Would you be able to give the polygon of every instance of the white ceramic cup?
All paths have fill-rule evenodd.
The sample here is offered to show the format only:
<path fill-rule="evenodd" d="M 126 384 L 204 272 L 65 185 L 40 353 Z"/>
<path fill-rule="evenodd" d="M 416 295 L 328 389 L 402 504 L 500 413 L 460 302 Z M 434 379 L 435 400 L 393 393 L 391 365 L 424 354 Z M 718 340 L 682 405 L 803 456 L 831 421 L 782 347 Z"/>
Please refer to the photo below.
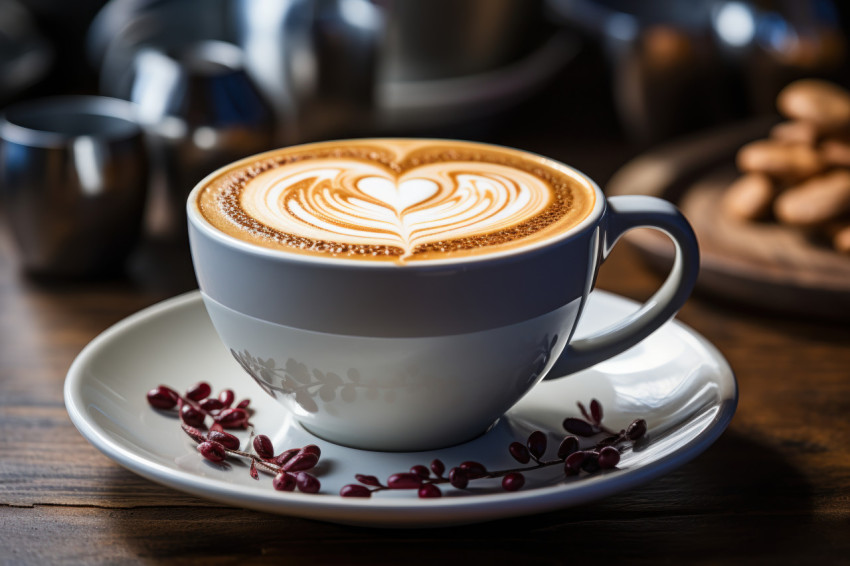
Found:
<path fill-rule="evenodd" d="M 593 211 L 578 224 L 541 243 L 500 253 L 400 264 L 304 255 L 261 247 L 229 236 L 212 226 L 199 212 L 197 194 L 217 173 L 200 182 L 188 198 L 189 231 L 193 261 L 205 305 L 221 339 L 244 369 L 309 431 L 328 441 L 370 450 L 424 450 L 456 444 L 482 434 L 540 380 L 564 377 L 631 348 L 672 317 L 689 296 L 698 273 L 699 253 L 694 233 L 685 218 L 667 201 L 645 196 L 622 196 L 606 199 L 597 185 L 577 171 L 573 173 L 596 195 Z M 650 227 L 666 233 L 676 245 L 675 262 L 666 281 L 638 312 L 615 325 L 583 340 L 570 340 L 601 263 L 622 234 L 635 227 Z M 262 157 L 252 157 L 227 167 L 232 168 Z"/>

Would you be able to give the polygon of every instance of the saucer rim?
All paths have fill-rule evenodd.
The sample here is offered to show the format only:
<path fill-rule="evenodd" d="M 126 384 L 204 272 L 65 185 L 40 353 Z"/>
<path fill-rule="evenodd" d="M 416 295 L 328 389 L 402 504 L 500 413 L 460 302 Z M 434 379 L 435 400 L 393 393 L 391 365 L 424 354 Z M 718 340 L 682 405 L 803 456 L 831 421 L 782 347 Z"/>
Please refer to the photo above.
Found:
<path fill-rule="evenodd" d="M 199 482 L 194 474 L 155 462 L 121 445 L 88 418 L 81 389 L 85 382 L 87 366 L 97 355 L 128 332 L 164 314 L 183 309 L 204 308 L 199 291 L 195 290 L 163 301 L 134 313 L 105 330 L 85 346 L 69 368 L 64 385 L 64 394 L 66 409 L 72 422 L 86 440 L 106 456 L 129 470 L 156 483 L 206 499 L 255 510 L 360 526 L 399 527 L 450 526 L 541 513 L 590 502 L 646 483 L 688 462 L 707 449 L 726 429 L 737 407 L 738 387 L 733 371 L 721 353 L 706 339 L 689 327 L 675 320 L 667 323 L 690 339 L 695 340 L 720 367 L 715 380 L 721 387 L 715 415 L 701 430 L 673 451 L 626 473 L 583 477 L 580 482 L 559 483 L 515 492 L 495 492 L 480 496 L 448 497 L 433 499 L 375 498 L 344 498 L 336 494 L 318 494 L 286 493 L 285 498 L 263 486 L 251 487 L 223 482 Z M 609 292 L 594 290 L 592 294 L 598 299 L 638 306 L 635 302 Z"/>

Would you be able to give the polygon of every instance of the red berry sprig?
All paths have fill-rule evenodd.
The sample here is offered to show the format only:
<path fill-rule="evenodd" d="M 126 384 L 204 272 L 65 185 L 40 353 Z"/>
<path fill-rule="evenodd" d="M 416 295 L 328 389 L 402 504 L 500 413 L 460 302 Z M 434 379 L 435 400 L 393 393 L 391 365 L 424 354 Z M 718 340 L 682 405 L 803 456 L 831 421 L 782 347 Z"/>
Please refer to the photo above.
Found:
<path fill-rule="evenodd" d="M 191 387 L 183 397 L 169 387 L 161 385 L 149 391 L 146 396 L 150 405 L 161 410 L 177 410 L 183 431 L 198 443 L 197 449 L 206 460 L 219 464 L 231 455 L 250 460 L 249 472 L 252 478 L 259 479 L 259 470 L 273 474 L 273 488 L 280 491 L 292 491 L 296 489 L 305 493 L 317 493 L 321 488 L 320 480 L 308 472 L 318 464 L 321 454 L 320 448 L 316 444 L 290 449 L 276 455 L 271 440 L 265 435 L 254 436 L 252 443 L 253 453 L 240 450 L 240 440 L 223 429 L 249 428 L 251 412 L 248 399 L 242 401 L 234 408 L 235 395 L 232 390 L 226 389 L 216 398 L 210 397 L 213 389 L 205 382 L 200 382 Z M 208 417 L 214 421 L 208 430 L 204 423 Z"/>
<path fill-rule="evenodd" d="M 593 399 L 587 409 L 581 402 L 577 404 L 584 418 L 568 417 L 562 423 L 568 434 L 560 443 L 554 459 L 544 459 L 548 442 L 546 434 L 541 431 L 533 431 L 524 442 L 512 442 L 508 447 L 509 454 L 524 467 L 493 471 L 476 461 L 466 461 L 448 470 L 442 460 L 434 459 L 429 466 L 415 465 L 407 471 L 393 474 L 383 483 L 375 476 L 360 474 L 354 476 L 359 483 L 346 485 L 339 492 L 341 496 L 367 498 L 378 491 L 416 489 L 419 498 L 436 498 L 442 496 L 441 484 L 449 484 L 458 489 L 466 489 L 472 480 L 501 478 L 501 489 L 510 492 L 520 490 L 525 484 L 525 473 L 549 466 L 562 465 L 565 476 L 575 476 L 583 472 L 590 474 L 616 468 L 626 444 L 646 440 L 647 425 L 644 419 L 636 419 L 618 433 L 602 425 L 603 411 L 599 400 Z M 320 462 L 321 450 L 315 445 L 289 449 L 276 454 L 270 438 L 264 435 L 252 435 L 251 452 L 240 450 L 240 439 L 224 430 L 250 428 L 250 401 L 246 398 L 234 407 L 235 393 L 227 388 L 216 397 L 212 397 L 212 388 L 206 382 L 198 382 L 182 396 L 167 386 L 161 385 L 147 392 L 148 403 L 153 407 L 167 412 L 176 409 L 183 431 L 198 443 L 198 452 L 209 461 L 219 464 L 232 455 L 250 460 L 249 474 L 258 480 L 260 470 L 275 475 L 272 484 L 275 490 L 317 493 L 321 488 L 320 481 L 309 472 Z M 579 437 L 593 437 L 601 434 L 606 436 L 589 448 L 581 449 Z M 214 421 L 208 429 L 205 425 L 207 417 Z"/>
<path fill-rule="evenodd" d="M 185 395 L 180 395 L 170 387 L 161 384 L 147 392 L 147 399 L 150 405 L 161 410 L 170 410 L 176 408 L 182 422 L 191 426 L 203 426 L 206 418 L 210 418 L 224 429 L 247 429 L 250 425 L 249 420 L 252 412 L 249 408 L 250 399 L 241 400 L 234 408 L 235 394 L 231 389 L 224 389 L 217 398 L 211 397 L 212 389 L 208 383 L 202 381 L 197 383 L 188 389 Z"/>
<path fill-rule="evenodd" d="M 416 489 L 420 498 L 433 498 L 443 496 L 439 484 L 449 484 L 458 489 L 466 489 L 472 480 L 502 478 L 501 489 L 511 492 L 521 489 L 525 483 L 525 473 L 549 466 L 562 465 L 566 476 L 574 476 L 583 471 L 590 474 L 615 468 L 619 463 L 621 450 L 627 442 L 634 442 L 644 437 L 647 429 L 645 420 L 637 419 L 619 433 L 612 432 L 602 425 L 602 406 L 595 398 L 590 404 L 590 414 L 580 402 L 579 408 L 586 420 L 569 418 L 564 421 L 565 429 L 573 434 L 564 437 L 558 448 L 556 459 L 544 460 L 547 444 L 547 436 L 541 431 L 533 431 L 524 443 L 512 441 L 507 450 L 518 463 L 531 465 L 506 470 L 490 471 L 481 462 L 467 461 L 449 470 L 447 476 L 445 464 L 439 459 L 433 460 L 429 466 L 415 465 L 407 472 L 391 474 L 384 484 L 375 476 L 359 474 L 354 477 L 360 483 L 346 485 L 340 491 L 341 497 L 358 497 L 367 498 L 379 491 L 401 489 Z M 581 450 L 578 436 L 588 437 L 606 432 L 606 437 L 589 449 Z"/>

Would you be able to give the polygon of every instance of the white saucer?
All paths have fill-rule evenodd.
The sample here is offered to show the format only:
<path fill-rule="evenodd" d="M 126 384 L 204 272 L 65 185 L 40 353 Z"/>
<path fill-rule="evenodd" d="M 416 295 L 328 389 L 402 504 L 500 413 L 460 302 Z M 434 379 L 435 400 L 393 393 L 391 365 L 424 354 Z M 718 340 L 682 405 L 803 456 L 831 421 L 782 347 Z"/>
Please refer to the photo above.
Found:
<path fill-rule="evenodd" d="M 244 373 L 216 337 L 197 291 L 159 303 L 132 316 L 103 332 L 80 353 L 67 374 L 64 394 L 68 413 L 81 434 L 109 458 L 148 479 L 197 496 L 245 508 L 347 524 L 401 527 L 436 526 L 476 522 L 535 513 L 581 504 L 618 493 L 665 474 L 695 457 L 719 437 L 731 419 L 737 404 L 737 384 L 728 363 L 714 347 L 694 331 L 677 322 L 670 322 L 634 349 L 568 378 L 540 384 L 488 433 L 469 443 L 433 452 L 407 453 L 379 453 L 341 447 L 313 437 L 298 425 Z M 467 460 L 478 460 L 492 470 L 517 467 L 506 451 L 511 440 L 524 441 L 531 429 L 549 432 L 551 453 L 565 434 L 560 425 L 566 416 L 579 416 L 576 401 L 587 404 L 593 398 L 599 399 L 605 411 L 604 424 L 617 431 L 639 416 L 647 419 L 649 442 L 643 449 L 626 451 L 615 471 L 566 479 L 559 465 L 526 474 L 527 486 L 515 493 L 502 492 L 496 480 L 473 481 L 468 492 L 445 487 L 442 499 L 418 499 L 414 491 L 383 491 L 368 499 L 342 498 L 337 493 L 359 473 L 382 478 L 439 457 L 449 468 Z M 255 481 L 237 460 L 226 470 L 203 460 L 179 427 L 177 419 L 152 409 L 145 400 L 146 390 L 163 383 L 182 391 L 201 379 L 210 382 L 215 390 L 234 388 L 238 398 L 250 397 L 257 412 L 252 420 L 258 433 L 270 435 L 277 450 L 314 443 L 322 448 L 322 461 L 316 472 L 323 486 L 319 494 L 275 492 L 268 474 Z M 579 333 L 587 333 L 637 309 L 634 302 L 596 290 L 590 297 Z"/>

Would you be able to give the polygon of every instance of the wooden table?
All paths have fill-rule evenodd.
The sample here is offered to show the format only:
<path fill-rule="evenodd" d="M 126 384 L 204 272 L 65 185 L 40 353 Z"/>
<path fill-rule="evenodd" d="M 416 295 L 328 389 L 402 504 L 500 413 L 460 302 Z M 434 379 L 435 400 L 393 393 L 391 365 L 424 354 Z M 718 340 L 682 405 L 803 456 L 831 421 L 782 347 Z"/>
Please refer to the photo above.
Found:
<path fill-rule="evenodd" d="M 201 500 L 144 480 L 107 459 L 84 440 L 70 422 L 63 405 L 62 386 L 68 366 L 83 346 L 101 331 L 135 311 L 195 286 L 185 250 L 150 247 L 136 261 L 132 276 L 115 280 L 61 285 L 34 282 L 17 273 L 13 249 L 5 234 L 0 240 L 0 564 L 109 563 L 258 563 L 495 564 L 627 563 L 632 564 L 723 563 L 832 564 L 850 561 L 850 330 L 847 324 L 794 320 L 695 295 L 679 317 L 720 348 L 736 372 L 740 388 L 739 409 L 728 431 L 700 457 L 670 474 L 640 488 L 603 501 L 541 515 L 445 529 L 392 531 L 347 527 L 232 508 Z M 659 283 L 659 276 L 646 268 L 632 249 L 619 245 L 600 275 L 599 287 L 639 300 L 647 298 Z"/>

